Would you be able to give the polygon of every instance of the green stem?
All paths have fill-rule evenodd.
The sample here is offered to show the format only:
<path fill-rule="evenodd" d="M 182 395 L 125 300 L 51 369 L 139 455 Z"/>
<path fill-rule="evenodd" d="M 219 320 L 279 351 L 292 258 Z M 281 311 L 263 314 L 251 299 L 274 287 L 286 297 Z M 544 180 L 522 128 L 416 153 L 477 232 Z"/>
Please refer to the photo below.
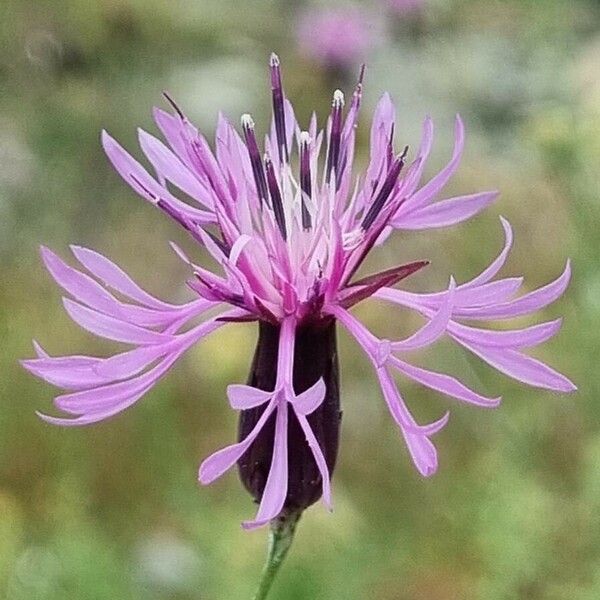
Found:
<path fill-rule="evenodd" d="M 275 577 L 293 541 L 295 531 L 301 512 L 293 512 L 281 516 L 271 522 L 267 559 L 261 575 L 259 586 L 252 600 L 264 600 L 266 599 Z"/>

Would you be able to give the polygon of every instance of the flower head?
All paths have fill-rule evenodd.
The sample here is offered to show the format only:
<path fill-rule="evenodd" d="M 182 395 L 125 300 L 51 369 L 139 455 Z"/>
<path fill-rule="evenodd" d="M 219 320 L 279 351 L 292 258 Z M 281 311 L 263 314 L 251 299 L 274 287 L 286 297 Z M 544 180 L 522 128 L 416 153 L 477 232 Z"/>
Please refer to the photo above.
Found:
<path fill-rule="evenodd" d="M 351 68 L 363 61 L 373 42 L 372 24 L 365 12 L 353 7 L 340 7 L 307 11 L 299 20 L 296 33 L 300 52 L 305 56 L 314 60 L 328 68 Z"/>
<path fill-rule="evenodd" d="M 169 304 L 150 295 L 109 259 L 90 249 L 71 247 L 80 267 L 73 268 L 45 247 L 41 256 L 54 279 L 71 296 L 63 304 L 74 321 L 95 335 L 132 345 L 132 349 L 107 358 L 83 356 L 51 357 L 36 343 L 37 358 L 22 361 L 26 369 L 65 390 L 53 403 L 69 417 L 40 416 L 48 422 L 63 425 L 86 425 L 111 417 L 137 402 L 193 344 L 232 322 L 259 321 L 261 333 L 249 385 L 233 384 L 226 390 L 230 405 L 242 414 L 239 442 L 221 449 L 201 463 L 199 479 L 209 484 L 238 462 L 244 483 L 260 503 L 257 516 L 246 527 L 264 525 L 291 505 L 303 509 L 321 496 L 330 505 L 330 475 L 335 461 L 339 415 L 335 323 L 341 324 L 357 342 L 375 371 L 385 401 L 419 472 L 428 477 L 437 470 L 437 453 L 431 439 L 449 421 L 447 413 L 431 424 L 417 424 L 406 405 L 394 377 L 395 373 L 460 401 L 484 407 L 496 407 L 501 399 L 475 392 L 453 376 L 412 365 L 404 355 L 447 337 L 504 374 L 535 387 L 568 392 L 576 387 L 565 377 L 523 351 L 550 339 L 560 328 L 560 319 L 520 329 L 495 330 L 473 325 L 471 321 L 500 320 L 533 313 L 559 298 L 570 281 L 569 263 L 556 281 L 517 297 L 522 277 L 497 277 L 513 244 L 511 226 L 502 218 L 505 247 L 486 269 L 468 282 L 456 282 L 451 276 L 446 290 L 430 293 L 410 293 L 394 286 L 428 265 L 426 259 L 358 278 L 357 273 L 368 253 L 396 230 L 423 230 L 455 225 L 477 214 L 496 198 L 497 192 L 486 191 L 435 201 L 456 170 L 463 152 L 464 130 L 461 118 L 456 118 L 454 151 L 448 164 L 425 184 L 420 183 L 433 140 L 433 121 L 425 119 L 420 147 L 412 157 L 408 147 L 395 151 L 395 109 L 386 93 L 376 108 L 371 129 L 370 159 L 364 175 L 353 173 L 354 142 L 362 91 L 362 74 L 349 102 L 336 90 L 325 129 L 319 130 L 315 116 L 303 131 L 283 90 L 279 59 L 273 54 L 269 64 L 274 119 L 261 151 L 250 115 L 241 117 L 241 133 L 221 115 L 218 121 L 214 150 L 175 104 L 172 114 L 156 108 L 154 118 L 168 145 L 140 129 L 140 146 L 156 172 L 152 175 L 105 132 L 102 136 L 103 147 L 116 170 L 137 193 L 181 225 L 216 262 L 218 273 L 197 265 L 173 244 L 176 253 L 189 265 L 194 298 L 185 304 Z M 350 311 L 354 305 L 372 297 L 421 314 L 426 324 L 403 340 L 377 338 Z M 193 205 L 178 199 L 172 188 L 178 188 L 194 201 Z"/>

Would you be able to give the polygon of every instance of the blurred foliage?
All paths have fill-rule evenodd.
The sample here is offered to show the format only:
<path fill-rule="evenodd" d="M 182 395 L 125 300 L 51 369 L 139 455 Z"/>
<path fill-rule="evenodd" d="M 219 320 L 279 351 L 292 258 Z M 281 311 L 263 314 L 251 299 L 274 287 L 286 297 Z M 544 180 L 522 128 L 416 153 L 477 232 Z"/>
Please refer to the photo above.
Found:
<path fill-rule="evenodd" d="M 49 409 L 52 389 L 25 374 L 16 359 L 31 355 L 30 339 L 36 335 L 51 353 L 104 353 L 112 348 L 77 330 L 61 311 L 60 294 L 40 265 L 37 247 L 43 242 L 66 256 L 68 243 L 82 243 L 111 256 L 147 288 L 169 300 L 184 297 L 185 272 L 166 245 L 170 238 L 186 243 L 182 233 L 137 199 L 110 169 L 98 143 L 103 126 L 133 149 L 136 124 L 151 130 L 150 108 L 168 88 L 202 129 L 211 134 L 219 109 L 235 120 L 248 110 L 264 125 L 270 103 L 264 62 L 273 48 L 283 57 L 288 92 L 302 120 L 314 109 L 324 118 L 333 85 L 350 86 L 355 73 L 334 73 L 299 56 L 293 36 L 298 12 L 315 6 L 309 2 L 197 0 L 3 0 L 0 11 L 0 381 L 0 596 L 13 600 L 182 600 L 250 597 L 262 563 L 266 532 L 243 533 L 238 522 L 254 510 L 233 473 L 207 490 L 196 488 L 198 460 L 235 437 L 235 417 L 223 401 L 226 383 L 245 380 L 255 336 L 252 325 L 233 326 L 195 350 L 135 408 L 109 422 L 86 429 L 62 430 L 42 424 L 33 411 Z M 433 265 L 410 284 L 424 290 L 445 284 L 451 272 L 461 281 L 481 268 L 502 243 L 497 214 L 507 215 L 515 227 L 516 245 L 507 271 L 526 275 L 526 286 L 539 286 L 559 273 L 566 255 L 574 259 L 574 280 L 565 298 L 541 317 L 565 316 L 563 331 L 540 354 L 579 383 L 579 394 L 563 397 L 516 385 L 446 344 L 420 358 L 505 396 L 504 405 L 493 413 L 455 405 L 449 426 L 436 439 L 441 459 L 439 474 L 423 481 L 413 469 L 367 366 L 346 336 L 341 335 L 344 417 L 340 464 L 334 478 L 336 510 L 331 516 L 319 505 L 306 512 L 294 548 L 273 594 L 282 599 L 460 600 L 594 600 L 600 597 L 600 456 L 598 343 L 600 339 L 600 205 L 600 3 L 590 0 L 430 0 L 416 22 L 395 21 L 376 0 L 361 3 L 380 20 L 370 55 L 358 160 L 364 163 L 370 113 L 381 91 L 389 89 L 397 102 L 400 118 L 399 137 L 416 146 L 423 117 L 429 112 L 436 119 L 437 135 L 430 173 L 450 154 L 453 113 L 460 111 L 468 126 L 468 145 L 463 164 L 448 193 L 498 187 L 503 195 L 495 207 L 457 230 L 399 236 L 372 258 L 371 265 L 388 266 L 405 259 L 431 257 Z M 366 320 L 389 337 L 408 332 L 417 322 L 402 312 L 392 324 L 381 306 L 362 307 Z M 419 418 L 438 416 L 448 403 L 409 382 L 402 387 Z"/>

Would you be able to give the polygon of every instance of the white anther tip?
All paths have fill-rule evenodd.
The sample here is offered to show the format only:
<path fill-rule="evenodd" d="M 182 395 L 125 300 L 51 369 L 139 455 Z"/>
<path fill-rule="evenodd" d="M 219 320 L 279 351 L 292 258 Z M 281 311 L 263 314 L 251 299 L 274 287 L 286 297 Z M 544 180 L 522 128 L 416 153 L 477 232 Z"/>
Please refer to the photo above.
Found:
<path fill-rule="evenodd" d="M 254 128 L 255 123 L 254 122 L 250 114 L 246 113 L 241 116 L 241 123 L 242 127 L 247 128 Z"/>
<path fill-rule="evenodd" d="M 333 97 L 333 105 L 336 106 L 343 106 L 345 101 L 344 99 L 344 95 L 342 91 L 338 89 L 337 88 L 334 92 Z"/>

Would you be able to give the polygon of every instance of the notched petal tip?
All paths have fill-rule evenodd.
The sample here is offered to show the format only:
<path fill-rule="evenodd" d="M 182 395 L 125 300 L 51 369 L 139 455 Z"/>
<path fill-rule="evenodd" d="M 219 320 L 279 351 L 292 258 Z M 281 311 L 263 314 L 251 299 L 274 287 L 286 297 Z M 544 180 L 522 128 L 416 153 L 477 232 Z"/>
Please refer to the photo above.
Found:
<path fill-rule="evenodd" d="M 428 478 L 432 477 L 437 472 L 438 468 L 437 462 L 435 465 L 424 465 L 420 467 L 418 465 L 417 468 L 419 472 L 423 477 Z"/>

